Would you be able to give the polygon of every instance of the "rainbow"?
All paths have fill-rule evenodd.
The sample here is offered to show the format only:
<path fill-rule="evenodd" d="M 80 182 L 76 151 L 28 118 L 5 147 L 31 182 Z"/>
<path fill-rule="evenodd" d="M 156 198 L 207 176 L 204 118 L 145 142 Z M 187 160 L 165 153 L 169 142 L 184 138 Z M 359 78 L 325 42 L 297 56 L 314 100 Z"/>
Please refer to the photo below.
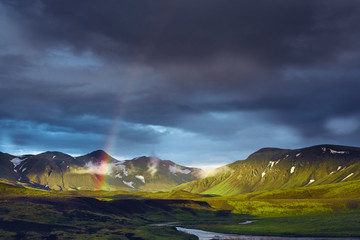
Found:
<path fill-rule="evenodd" d="M 104 154 L 101 158 L 100 166 L 100 170 L 101 174 L 95 174 L 95 177 L 96 189 L 101 190 L 106 190 L 104 191 L 110 190 L 109 188 L 107 179 L 111 170 L 110 168 L 109 159 L 110 161 L 110 156 Z"/>
<path fill-rule="evenodd" d="M 144 43 L 142 54 L 139 54 L 132 70 L 127 81 L 125 81 L 124 87 L 125 91 L 118 101 L 118 106 L 116 110 L 114 119 L 107 138 L 104 149 L 110 155 L 113 151 L 116 140 L 116 138 L 119 128 L 119 124 L 123 115 L 128 97 L 131 91 L 134 87 L 135 83 L 139 78 L 140 69 L 142 65 L 145 61 L 147 56 L 151 54 L 154 48 L 156 41 L 161 34 L 176 6 L 179 0 L 171 0 L 173 1 L 168 1 L 163 10 L 163 14 L 159 15 L 158 21 L 150 32 L 149 37 Z M 110 190 L 110 187 L 108 183 L 109 174 L 111 171 L 110 156 L 106 155 L 101 158 L 101 163 L 100 167 L 101 171 L 101 174 L 96 174 L 96 188 L 99 190 Z"/>

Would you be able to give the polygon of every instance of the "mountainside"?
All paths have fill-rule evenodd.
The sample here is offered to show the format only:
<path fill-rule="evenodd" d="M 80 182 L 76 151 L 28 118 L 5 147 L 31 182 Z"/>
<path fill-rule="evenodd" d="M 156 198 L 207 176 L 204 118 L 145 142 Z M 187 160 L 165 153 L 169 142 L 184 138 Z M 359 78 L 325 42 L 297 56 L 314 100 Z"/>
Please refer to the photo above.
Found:
<path fill-rule="evenodd" d="M 312 186 L 342 182 L 360 179 L 360 148 L 331 145 L 320 145 L 316 146 L 292 150 L 272 148 L 265 148 L 258 151 L 249 156 L 246 160 L 240 160 L 217 169 L 215 174 L 208 177 L 178 186 L 176 189 L 180 189 L 195 193 L 230 195 L 268 190 L 283 189 L 306 186 Z"/>
<path fill-rule="evenodd" d="M 155 190 L 169 189 L 183 183 L 198 179 L 202 172 L 201 169 L 185 167 L 166 160 L 161 160 L 154 157 L 141 157 L 130 160 L 123 161 L 119 161 L 109 155 L 103 151 L 99 150 L 82 156 L 75 157 L 59 152 L 46 152 L 36 155 L 25 155 L 16 157 L 5 153 L 0 153 L 0 177 L 9 181 L 25 183 L 38 188 L 58 190 L 95 190 L 99 189 L 135 191 L 144 190 L 144 191 Z"/>

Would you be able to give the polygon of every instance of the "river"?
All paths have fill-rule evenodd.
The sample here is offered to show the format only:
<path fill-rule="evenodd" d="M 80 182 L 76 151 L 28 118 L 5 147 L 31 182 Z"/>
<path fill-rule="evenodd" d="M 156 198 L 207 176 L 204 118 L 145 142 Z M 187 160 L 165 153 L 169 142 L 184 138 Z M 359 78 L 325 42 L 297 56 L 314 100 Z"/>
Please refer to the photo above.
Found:
<path fill-rule="evenodd" d="M 178 226 L 184 224 L 180 222 L 162 222 L 164 223 L 151 224 L 151 226 L 176 226 L 177 230 L 185 233 L 190 234 L 197 236 L 201 240 L 226 240 L 230 239 L 243 240 L 353 240 L 357 239 L 360 240 L 360 238 L 349 237 L 349 238 L 322 237 L 289 237 L 267 236 L 253 236 L 247 235 L 229 234 L 219 233 L 207 231 L 196 229 L 191 229 Z M 254 222 L 257 220 L 251 220 L 245 221 L 238 224 L 249 224 Z"/>
<path fill-rule="evenodd" d="M 244 235 L 228 234 L 218 233 L 206 231 L 195 229 L 191 229 L 180 227 L 176 227 L 177 230 L 188 234 L 196 235 L 199 239 L 200 240 L 223 240 L 227 239 L 248 240 L 345 240 L 360 239 L 360 238 L 345 238 L 317 237 L 288 237 L 266 236 L 250 236 Z"/>

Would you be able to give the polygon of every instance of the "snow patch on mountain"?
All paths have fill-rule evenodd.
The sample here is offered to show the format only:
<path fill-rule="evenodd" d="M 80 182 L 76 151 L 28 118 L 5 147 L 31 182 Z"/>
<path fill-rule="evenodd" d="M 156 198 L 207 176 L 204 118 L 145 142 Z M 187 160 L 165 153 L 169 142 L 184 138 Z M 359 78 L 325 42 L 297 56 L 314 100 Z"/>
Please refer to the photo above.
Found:
<path fill-rule="evenodd" d="M 26 158 L 22 159 L 18 158 L 12 158 L 14 159 L 10 160 L 13 164 L 14 165 L 14 169 L 25 160 L 26 160 Z"/>
<path fill-rule="evenodd" d="M 274 165 L 276 165 L 277 162 L 275 161 L 269 161 L 268 167 L 270 168 L 270 171 Z"/>
<path fill-rule="evenodd" d="M 292 166 L 290 170 L 290 174 L 293 174 L 295 170 L 295 166 Z"/>
<path fill-rule="evenodd" d="M 342 166 L 338 166 L 337 171 L 339 171 L 340 170 Z"/>
<path fill-rule="evenodd" d="M 297 152 L 296 157 L 298 157 L 303 153 L 298 153 Z"/>
<path fill-rule="evenodd" d="M 314 181 L 315 183 L 315 179 L 310 179 L 307 185 L 309 185 L 313 183 Z"/>
<path fill-rule="evenodd" d="M 331 149 L 330 148 L 330 153 L 333 154 L 349 154 L 349 152 L 347 151 L 339 151 Z"/>
<path fill-rule="evenodd" d="M 115 178 L 122 178 L 121 174 L 119 173 L 118 172 L 115 176 Z"/>
<path fill-rule="evenodd" d="M 122 164 L 116 166 L 119 167 L 121 169 L 122 169 L 123 172 L 125 176 L 128 176 L 128 171 L 127 173 L 126 166 L 124 165 L 120 165 Z"/>
<path fill-rule="evenodd" d="M 145 178 L 144 177 L 140 175 L 136 175 L 135 177 L 140 180 L 144 183 L 145 183 Z"/>
<path fill-rule="evenodd" d="M 351 173 L 343 179 L 340 181 L 343 181 L 352 176 L 354 173 Z"/>
<path fill-rule="evenodd" d="M 178 168 L 175 166 L 170 165 L 169 167 L 169 171 L 174 174 L 179 173 L 188 174 L 192 171 L 188 169 L 183 169 L 183 170 L 179 168 Z"/>
<path fill-rule="evenodd" d="M 261 176 L 263 178 L 265 176 L 266 172 L 263 172 Z"/>
<path fill-rule="evenodd" d="M 124 184 L 132 188 L 136 188 L 132 185 L 134 184 L 132 181 L 128 182 L 127 181 L 123 181 Z"/>
<path fill-rule="evenodd" d="M 278 161 L 269 161 L 268 165 L 266 166 L 270 168 L 270 171 L 273 167 L 273 166 L 277 165 L 281 160 L 281 159 L 276 160 Z"/>

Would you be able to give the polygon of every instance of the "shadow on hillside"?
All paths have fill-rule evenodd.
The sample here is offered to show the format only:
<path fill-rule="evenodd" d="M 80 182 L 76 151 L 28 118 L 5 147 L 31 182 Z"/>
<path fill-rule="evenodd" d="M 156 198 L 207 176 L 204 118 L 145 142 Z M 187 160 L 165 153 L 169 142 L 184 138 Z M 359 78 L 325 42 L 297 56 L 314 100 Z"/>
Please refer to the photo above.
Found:
<path fill-rule="evenodd" d="M 24 239 L 35 238 L 32 234 L 38 234 L 42 238 L 47 239 L 51 236 L 55 239 L 78 237 L 84 238 L 88 237 L 95 238 L 102 236 L 119 236 L 114 239 L 154 239 L 159 234 L 169 236 L 169 239 L 187 239 L 185 238 L 172 238 L 172 236 L 179 234 L 174 227 L 162 226 L 164 227 L 150 227 L 150 224 L 165 222 L 201 223 L 225 221 L 230 221 L 235 218 L 239 221 L 250 216 L 232 214 L 228 211 L 216 211 L 205 201 L 187 200 L 141 199 L 121 199 L 110 201 L 104 201 L 93 198 L 85 197 L 62 197 L 56 198 L 52 197 L 30 196 L 24 197 L 0 198 L 1 207 L 0 216 L 0 234 L 4 233 L 5 238 L 12 239 Z"/>

